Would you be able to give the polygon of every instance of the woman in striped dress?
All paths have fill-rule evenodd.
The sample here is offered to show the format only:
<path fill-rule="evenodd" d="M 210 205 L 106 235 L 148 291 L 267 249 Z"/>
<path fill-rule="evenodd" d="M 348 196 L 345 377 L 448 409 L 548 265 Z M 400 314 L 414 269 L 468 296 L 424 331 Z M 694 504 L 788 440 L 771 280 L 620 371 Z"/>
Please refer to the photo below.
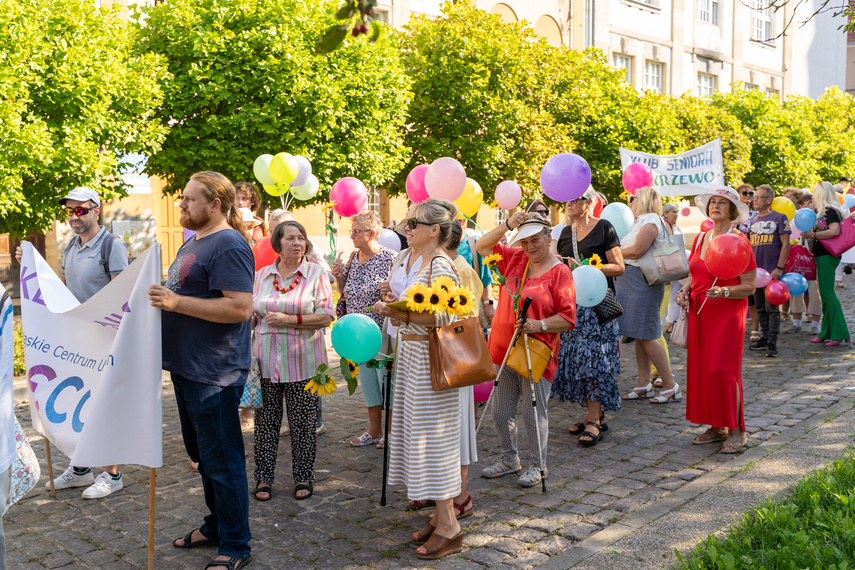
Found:
<path fill-rule="evenodd" d="M 445 326 L 455 319 L 447 313 L 434 314 L 400 311 L 378 301 L 374 308 L 381 314 L 400 322 L 396 358 L 396 382 L 390 439 L 389 484 L 406 484 L 408 497 L 412 500 L 435 500 L 436 510 L 433 525 L 429 522 L 423 531 L 414 534 L 413 541 L 421 545 L 416 556 L 422 559 L 436 559 L 461 551 L 463 535 L 454 513 L 453 499 L 461 493 L 460 464 L 460 445 L 461 433 L 460 394 L 458 390 L 434 391 L 430 378 L 427 327 Z M 411 249 L 422 257 L 422 268 L 412 283 L 429 286 L 437 278 L 445 276 L 460 284 L 452 261 L 446 255 L 442 247 L 448 240 L 458 210 L 451 202 L 429 199 L 412 207 L 406 227 L 406 234 Z"/>
<path fill-rule="evenodd" d="M 258 358 L 260 368 L 263 406 L 255 411 L 255 432 L 254 437 L 256 489 L 254 495 L 257 500 L 266 501 L 271 498 L 283 410 L 283 397 L 291 431 L 292 470 L 296 486 L 294 495 L 297 500 L 305 499 L 312 495 L 316 441 L 315 425 L 319 411 L 319 397 L 304 389 L 318 366 L 327 362 L 322 330 L 332 322 L 334 312 L 331 286 L 323 267 L 305 259 L 312 247 L 302 225 L 295 221 L 285 221 L 276 226 L 271 237 L 271 246 L 279 255 L 276 262 L 256 272 L 253 295 L 253 317 L 255 336 L 252 355 Z"/>

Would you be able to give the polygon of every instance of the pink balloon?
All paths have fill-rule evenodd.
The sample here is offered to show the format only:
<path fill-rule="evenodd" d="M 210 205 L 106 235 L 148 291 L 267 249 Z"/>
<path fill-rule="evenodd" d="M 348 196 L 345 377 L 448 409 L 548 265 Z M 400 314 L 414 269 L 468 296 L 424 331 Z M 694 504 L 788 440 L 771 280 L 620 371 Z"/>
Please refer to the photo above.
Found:
<path fill-rule="evenodd" d="M 791 234 L 790 239 L 799 239 L 801 235 L 802 232 L 795 224 L 791 224 L 791 229 L 792 233 Z"/>
<path fill-rule="evenodd" d="M 771 275 L 769 272 L 762 268 L 758 267 L 756 270 L 756 287 L 761 288 L 765 287 L 772 281 Z"/>
<path fill-rule="evenodd" d="M 333 210 L 343 217 L 350 217 L 360 212 L 367 205 L 367 190 L 364 184 L 356 178 L 352 177 L 345 177 L 336 182 L 332 187 L 330 191 L 330 201 L 334 203 Z"/>
<path fill-rule="evenodd" d="M 495 198 L 500 207 L 508 210 L 516 208 L 520 203 L 522 196 L 522 189 L 515 181 L 505 180 L 498 185 L 495 192 Z"/>
<path fill-rule="evenodd" d="M 706 232 L 712 230 L 714 224 L 711 220 L 707 219 L 708 220 L 704 220 L 700 225 L 700 228 L 702 232 Z"/>
<path fill-rule="evenodd" d="M 406 192 L 411 202 L 416 204 L 426 200 L 429 196 L 425 186 L 425 178 L 429 165 L 423 164 L 415 167 L 408 175 L 406 181 Z"/>
<path fill-rule="evenodd" d="M 493 387 L 493 381 L 491 380 L 478 384 L 474 385 L 474 400 L 477 402 L 486 402 L 488 399 Z"/>
<path fill-rule="evenodd" d="M 683 207 L 681 211 L 681 215 L 685 217 L 689 216 L 691 213 L 691 209 L 688 207 Z"/>
<path fill-rule="evenodd" d="M 622 179 L 623 185 L 627 192 L 634 195 L 636 190 L 642 187 L 651 186 L 653 182 L 653 171 L 644 163 L 637 162 L 629 165 L 624 171 Z"/>
<path fill-rule="evenodd" d="M 463 194 L 466 184 L 466 173 L 464 167 L 455 159 L 448 157 L 443 157 L 434 161 L 426 172 L 424 183 L 429 196 L 438 199 L 454 202 Z"/>

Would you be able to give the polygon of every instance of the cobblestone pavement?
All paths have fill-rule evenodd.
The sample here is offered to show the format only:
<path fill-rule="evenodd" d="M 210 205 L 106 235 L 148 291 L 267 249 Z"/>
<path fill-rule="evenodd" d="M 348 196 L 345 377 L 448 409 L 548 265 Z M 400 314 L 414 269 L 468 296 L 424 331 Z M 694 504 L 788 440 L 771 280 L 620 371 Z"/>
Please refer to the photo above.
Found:
<path fill-rule="evenodd" d="M 463 520 L 466 549 L 460 554 L 432 564 L 418 560 L 409 541 L 412 532 L 423 527 L 427 512 L 407 511 L 403 489 L 392 487 L 387 507 L 379 506 L 383 450 L 351 447 L 345 442 L 365 431 L 368 421 L 360 391 L 349 397 L 342 381 L 337 391 L 323 402 L 327 433 L 319 438 L 314 497 L 307 501 L 294 501 L 288 438 L 282 438 L 273 500 L 263 503 L 250 499 L 254 569 L 430 567 L 444 568 L 529 568 L 545 562 L 552 556 L 676 490 L 735 457 L 718 454 L 716 445 L 693 446 L 690 439 L 703 430 L 685 420 L 684 402 L 652 406 L 646 400 L 626 402 L 622 411 L 607 418 L 610 429 L 597 447 L 582 449 L 566 430 L 584 416 L 581 406 L 551 401 L 547 493 L 518 487 L 514 475 L 493 481 L 479 478 L 480 470 L 499 457 L 490 419 L 485 421 L 479 441 L 480 462 L 470 468 L 469 484 L 476 515 Z M 4 518 L 9 567 L 22 570 L 42 568 L 146 568 L 147 561 L 148 468 L 124 466 L 125 490 L 102 500 L 83 501 L 78 490 L 59 491 L 55 500 L 41 487 L 10 509 Z M 745 350 L 744 363 L 746 414 L 751 447 L 851 396 L 853 353 L 848 346 L 828 348 L 810 343 L 811 334 L 781 334 L 778 359 Z M 157 474 L 155 550 L 157 568 L 201 568 L 217 553 L 211 548 L 178 551 L 170 542 L 200 524 L 204 511 L 201 484 L 184 453 L 171 385 L 164 382 L 164 466 Z M 620 391 L 627 392 L 635 383 L 634 349 L 631 344 L 623 347 Z M 855 305 L 851 293 L 855 285 L 850 279 L 848 289 L 838 289 L 851 324 L 855 327 Z M 678 382 L 683 383 L 685 351 L 671 347 L 671 360 Z M 44 444 L 29 430 L 37 455 L 44 459 Z M 29 427 L 29 412 L 24 405 L 17 410 L 22 424 Z M 68 463 L 57 451 L 53 454 L 57 473 Z M 251 435 L 247 433 L 248 471 L 252 475 Z M 48 479 L 44 463 L 42 484 Z"/>

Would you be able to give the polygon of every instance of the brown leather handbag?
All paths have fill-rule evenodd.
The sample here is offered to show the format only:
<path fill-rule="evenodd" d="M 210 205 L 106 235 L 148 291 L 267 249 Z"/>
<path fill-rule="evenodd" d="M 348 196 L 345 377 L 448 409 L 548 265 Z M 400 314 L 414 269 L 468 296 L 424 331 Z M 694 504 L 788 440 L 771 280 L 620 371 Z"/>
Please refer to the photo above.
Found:
<path fill-rule="evenodd" d="M 496 370 L 478 318 L 471 317 L 465 320 L 454 322 L 444 327 L 428 328 L 429 352 L 432 388 L 436 391 L 461 388 L 492 380 L 496 377 Z"/>

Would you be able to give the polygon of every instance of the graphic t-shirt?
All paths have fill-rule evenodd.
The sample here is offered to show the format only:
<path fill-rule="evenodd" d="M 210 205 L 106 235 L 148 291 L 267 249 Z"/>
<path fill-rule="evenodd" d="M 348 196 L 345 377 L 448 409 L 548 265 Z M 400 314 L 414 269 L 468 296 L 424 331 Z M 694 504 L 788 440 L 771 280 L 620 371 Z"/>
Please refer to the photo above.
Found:
<path fill-rule="evenodd" d="M 773 271 L 778 265 L 783 244 L 780 237 L 783 234 L 791 234 L 790 224 L 786 216 L 778 212 L 773 211 L 763 216 L 757 216 L 750 225 L 748 237 L 756 258 L 757 267 L 762 268 L 769 272 Z"/>
<path fill-rule="evenodd" d="M 245 383 L 251 361 L 250 340 L 251 324 L 249 320 L 241 323 L 216 323 L 170 311 L 162 311 L 162 343 L 163 369 L 201 383 L 222 386 L 239 386 Z M 183 244 L 169 269 L 166 287 L 180 295 L 206 299 L 223 297 L 222 291 L 242 291 L 253 293 L 254 258 L 247 240 L 236 230 L 226 229 L 197 240 L 195 236 Z"/>

